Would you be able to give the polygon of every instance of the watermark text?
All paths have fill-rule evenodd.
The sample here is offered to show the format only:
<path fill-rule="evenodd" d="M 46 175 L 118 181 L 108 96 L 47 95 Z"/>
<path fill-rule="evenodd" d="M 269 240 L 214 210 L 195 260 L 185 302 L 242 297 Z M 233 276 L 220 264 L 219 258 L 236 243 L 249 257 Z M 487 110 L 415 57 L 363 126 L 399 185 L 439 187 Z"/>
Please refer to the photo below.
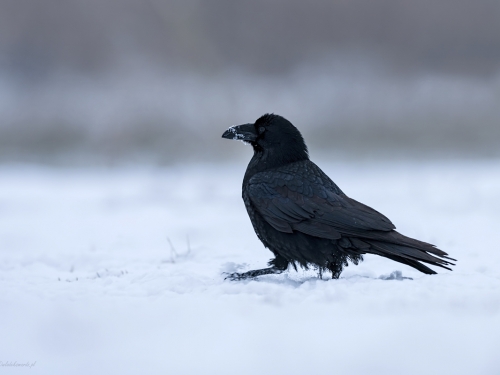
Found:
<path fill-rule="evenodd" d="M 4 361 L 0 360 L 0 367 L 20 367 L 31 368 L 35 366 L 36 362 L 37 361 L 27 361 L 23 362 L 13 361 Z"/>

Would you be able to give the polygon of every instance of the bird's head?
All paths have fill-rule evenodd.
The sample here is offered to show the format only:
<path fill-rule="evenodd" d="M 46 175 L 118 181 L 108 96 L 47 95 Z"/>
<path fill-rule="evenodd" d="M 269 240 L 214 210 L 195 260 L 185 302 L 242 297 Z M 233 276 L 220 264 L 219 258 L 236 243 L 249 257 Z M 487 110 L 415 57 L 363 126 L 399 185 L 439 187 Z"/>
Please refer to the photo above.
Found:
<path fill-rule="evenodd" d="M 238 140 L 251 144 L 256 154 L 265 153 L 271 157 L 283 159 L 283 162 L 290 162 L 308 159 L 308 152 L 307 147 L 301 134 L 293 124 L 281 116 L 273 114 L 265 114 L 258 119 L 253 123 L 245 124 L 231 127 L 223 133 L 222 138 Z"/>

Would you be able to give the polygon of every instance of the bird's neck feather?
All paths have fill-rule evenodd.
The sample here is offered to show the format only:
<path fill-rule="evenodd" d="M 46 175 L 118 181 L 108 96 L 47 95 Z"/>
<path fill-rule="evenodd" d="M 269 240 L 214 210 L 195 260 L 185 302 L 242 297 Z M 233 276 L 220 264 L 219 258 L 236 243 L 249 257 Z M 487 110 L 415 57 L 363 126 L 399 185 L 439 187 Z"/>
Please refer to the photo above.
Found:
<path fill-rule="evenodd" d="M 276 168 L 295 162 L 303 160 L 310 160 L 306 150 L 289 148 L 285 150 L 281 148 L 277 148 L 263 149 L 258 146 L 254 146 L 254 154 L 248 165 L 244 180 L 247 180 L 257 173 Z"/>

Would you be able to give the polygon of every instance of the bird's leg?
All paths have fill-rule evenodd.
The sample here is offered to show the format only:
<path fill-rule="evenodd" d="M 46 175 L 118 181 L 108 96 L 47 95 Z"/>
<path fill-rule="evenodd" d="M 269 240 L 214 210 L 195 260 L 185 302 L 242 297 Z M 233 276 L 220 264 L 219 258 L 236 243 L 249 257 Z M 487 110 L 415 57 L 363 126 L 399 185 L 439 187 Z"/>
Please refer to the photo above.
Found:
<path fill-rule="evenodd" d="M 328 263 L 327 267 L 332 273 L 332 279 L 338 279 L 340 276 L 342 272 L 343 268 L 343 264 L 341 263 L 335 262 L 337 263 L 330 263 L 332 262 Z"/>
<path fill-rule="evenodd" d="M 285 271 L 288 267 L 289 262 L 285 259 L 278 255 L 275 259 L 272 259 L 268 264 L 272 267 L 261 269 L 248 271 L 243 273 L 234 273 L 228 274 L 225 278 L 225 280 L 242 280 L 256 277 L 269 274 L 279 274 Z"/>
<path fill-rule="evenodd" d="M 342 269 L 338 270 L 333 270 L 332 273 L 332 279 L 339 279 L 340 277 L 340 275 L 342 271 Z"/>
<path fill-rule="evenodd" d="M 279 274 L 283 272 L 284 270 L 279 269 L 275 267 L 270 267 L 268 268 L 260 269 L 248 271 L 243 273 L 234 273 L 228 274 L 225 278 L 225 280 L 241 280 L 258 277 L 259 276 L 270 274 Z"/>

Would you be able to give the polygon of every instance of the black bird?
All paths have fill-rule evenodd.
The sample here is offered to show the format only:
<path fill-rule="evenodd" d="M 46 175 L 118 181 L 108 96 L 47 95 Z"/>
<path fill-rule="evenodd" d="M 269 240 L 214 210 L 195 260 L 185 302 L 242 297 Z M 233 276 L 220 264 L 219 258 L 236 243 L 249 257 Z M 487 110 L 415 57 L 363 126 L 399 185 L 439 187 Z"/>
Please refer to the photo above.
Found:
<path fill-rule="evenodd" d="M 248 165 L 243 181 L 242 197 L 257 236 L 276 257 L 268 262 L 269 268 L 227 275 L 228 279 L 236 280 L 284 272 L 291 264 L 296 270 L 298 265 L 306 269 L 311 266 L 318 270 L 320 277 L 325 270 L 331 271 L 333 279 L 337 279 L 349 261 L 357 265 L 363 258 L 363 254 L 376 254 L 410 266 L 426 274 L 437 273 L 420 262 L 426 263 L 451 270 L 448 254 L 433 245 L 410 238 L 398 233 L 390 220 L 375 210 L 350 198 L 315 164 L 309 160 L 308 149 L 298 129 L 283 117 L 273 114 L 265 114 L 254 123 L 231 127 L 223 133 L 222 138 L 241 140 L 253 146 L 254 154 Z"/>

